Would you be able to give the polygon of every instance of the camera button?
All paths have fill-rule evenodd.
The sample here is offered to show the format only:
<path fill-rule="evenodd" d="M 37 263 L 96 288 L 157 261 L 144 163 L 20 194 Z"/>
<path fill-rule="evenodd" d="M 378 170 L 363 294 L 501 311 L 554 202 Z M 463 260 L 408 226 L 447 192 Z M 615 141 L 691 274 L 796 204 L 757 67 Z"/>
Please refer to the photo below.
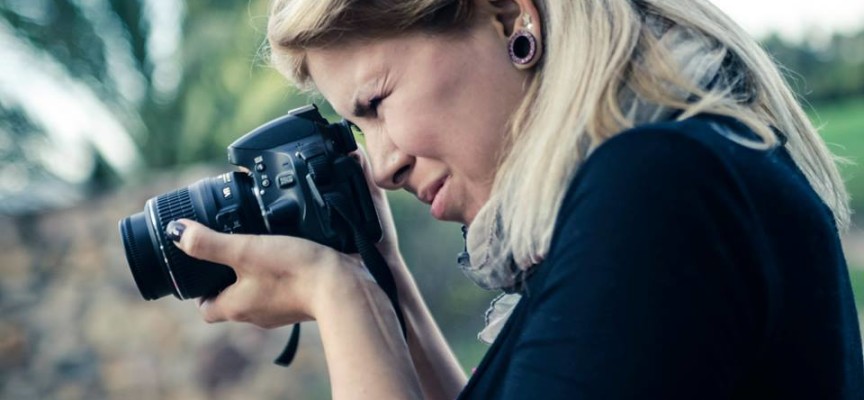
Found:
<path fill-rule="evenodd" d="M 266 165 L 262 163 L 257 163 L 255 166 L 256 171 L 261 172 L 265 171 L 266 169 Z"/>
<path fill-rule="evenodd" d="M 270 187 L 271 183 L 271 181 L 267 178 L 263 178 L 261 184 L 264 188 L 266 188 Z"/>
<path fill-rule="evenodd" d="M 296 180 L 293 173 L 288 172 L 277 177 L 277 181 L 279 188 L 284 189 L 293 186 Z"/>

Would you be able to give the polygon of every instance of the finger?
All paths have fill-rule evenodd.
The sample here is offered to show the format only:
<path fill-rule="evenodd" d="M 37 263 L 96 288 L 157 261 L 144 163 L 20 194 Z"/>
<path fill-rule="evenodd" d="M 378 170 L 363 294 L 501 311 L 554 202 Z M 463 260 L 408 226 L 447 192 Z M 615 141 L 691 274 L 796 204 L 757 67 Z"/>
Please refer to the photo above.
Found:
<path fill-rule="evenodd" d="M 256 283 L 254 279 L 239 279 L 238 281 L 227 287 L 214 297 L 201 298 L 197 300 L 199 311 L 206 323 L 215 323 L 228 321 L 252 323 L 261 327 L 274 327 L 266 318 L 262 319 L 261 310 L 267 308 L 268 301 L 273 299 L 273 295 L 263 297 L 257 296 L 262 290 L 267 291 L 260 283 Z M 273 310 L 263 312 L 265 317 L 269 315 L 271 322 Z"/>
<path fill-rule="evenodd" d="M 374 206 L 377 212 L 383 235 L 380 241 L 374 244 L 376 247 L 388 261 L 388 265 L 397 265 L 401 263 L 401 256 L 399 251 L 398 236 L 395 223 L 386 192 L 375 184 L 370 161 L 368 155 L 363 147 L 358 144 L 358 150 L 352 153 L 360 162 L 363 170 L 365 179 L 371 195 Z"/>
<path fill-rule="evenodd" d="M 378 211 L 379 218 L 383 226 L 395 240 L 395 225 L 393 221 L 388 199 L 385 190 L 376 185 L 368 155 L 365 149 L 362 145 L 358 144 L 358 149 L 352 154 L 360 163 L 363 170 L 365 179 L 375 206 Z"/>
<path fill-rule="evenodd" d="M 350 155 L 357 160 L 360 164 L 364 173 L 364 177 L 374 198 L 377 195 L 385 195 L 384 190 L 375 184 L 371 163 L 370 163 L 368 154 L 363 146 L 358 143 L 358 147 L 356 151 L 352 152 Z"/>
<path fill-rule="evenodd" d="M 205 322 L 210 323 L 214 323 L 227 321 L 227 319 L 224 315 L 215 304 L 215 298 L 211 297 L 205 298 L 197 298 L 196 301 L 199 311 L 203 318 Z"/>
<path fill-rule="evenodd" d="M 199 310 L 205 322 L 214 323 L 227 321 L 246 322 L 249 309 L 249 304 L 244 293 L 248 295 L 249 287 L 248 282 L 242 278 L 238 278 L 238 281 L 228 286 L 214 296 L 203 297 L 196 299 Z"/>
<path fill-rule="evenodd" d="M 179 248 L 189 256 L 199 259 L 229 266 L 236 270 L 241 269 L 244 264 L 243 259 L 246 254 L 251 254 L 259 236 L 235 234 L 230 235 L 214 231 L 206 226 L 195 221 L 187 219 L 181 219 L 170 222 L 166 228 L 166 234 L 175 244 Z"/>
<path fill-rule="evenodd" d="M 198 299 L 198 308 L 205 322 L 210 323 L 215 323 L 228 321 L 243 322 L 247 322 L 247 316 L 248 310 L 244 305 L 238 304 L 238 294 L 231 294 L 237 290 L 237 283 L 227 287 L 215 297 L 202 298 Z"/>

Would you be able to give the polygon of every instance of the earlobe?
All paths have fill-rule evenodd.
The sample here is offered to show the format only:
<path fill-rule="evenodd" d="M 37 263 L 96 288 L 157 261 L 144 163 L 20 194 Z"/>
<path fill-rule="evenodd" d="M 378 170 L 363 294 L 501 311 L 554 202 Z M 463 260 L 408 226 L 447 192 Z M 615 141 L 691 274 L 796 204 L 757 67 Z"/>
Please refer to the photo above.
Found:
<path fill-rule="evenodd" d="M 540 19 L 540 14 L 533 0 L 479 0 L 480 7 L 486 9 L 492 17 L 494 26 L 502 40 L 506 40 L 509 55 L 515 67 L 521 70 L 527 70 L 534 67 L 541 57 L 543 52 L 542 27 Z"/>
<path fill-rule="evenodd" d="M 516 29 L 508 41 L 508 50 L 511 60 L 518 69 L 529 69 L 536 65 L 540 57 L 541 51 L 540 42 L 530 14 L 526 13 L 520 17 L 522 26 Z"/>
<path fill-rule="evenodd" d="M 542 30 L 539 23 L 539 13 L 531 0 L 516 0 L 520 5 L 521 14 L 514 22 L 513 32 L 510 36 L 508 43 L 508 51 L 512 61 L 517 69 L 526 70 L 535 66 L 541 57 L 543 52 L 542 41 Z"/>

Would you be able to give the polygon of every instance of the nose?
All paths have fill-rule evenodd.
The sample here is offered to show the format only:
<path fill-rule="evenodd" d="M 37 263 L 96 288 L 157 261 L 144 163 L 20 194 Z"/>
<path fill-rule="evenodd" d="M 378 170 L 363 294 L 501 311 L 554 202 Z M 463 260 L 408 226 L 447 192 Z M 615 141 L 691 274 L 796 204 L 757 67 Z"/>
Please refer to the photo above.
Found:
<path fill-rule="evenodd" d="M 386 134 L 375 134 L 366 136 L 366 147 L 372 164 L 373 178 L 377 186 L 387 190 L 396 190 L 405 186 L 409 174 L 415 163 L 415 158 L 401 150 L 392 142 Z"/>

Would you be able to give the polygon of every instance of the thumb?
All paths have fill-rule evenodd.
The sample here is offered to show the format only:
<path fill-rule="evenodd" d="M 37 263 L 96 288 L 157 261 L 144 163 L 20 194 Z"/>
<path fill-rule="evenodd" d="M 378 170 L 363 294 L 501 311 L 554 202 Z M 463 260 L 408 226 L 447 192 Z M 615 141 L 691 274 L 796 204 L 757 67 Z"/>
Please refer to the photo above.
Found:
<path fill-rule="evenodd" d="M 248 235 L 233 235 L 217 232 L 196 221 L 187 219 L 180 219 L 168 223 L 166 227 L 166 236 L 175 243 L 175 245 L 188 255 L 194 258 L 230 266 L 236 270 L 242 263 L 242 255 L 252 245 L 254 236 Z"/>
<path fill-rule="evenodd" d="M 377 211 L 380 223 L 385 231 L 385 237 L 389 237 L 395 243 L 397 236 L 390 206 L 385 190 L 377 185 L 375 182 L 369 157 L 365 149 L 362 145 L 358 144 L 358 149 L 352 154 L 358 161 L 361 165 L 367 185 L 375 207 Z"/>

